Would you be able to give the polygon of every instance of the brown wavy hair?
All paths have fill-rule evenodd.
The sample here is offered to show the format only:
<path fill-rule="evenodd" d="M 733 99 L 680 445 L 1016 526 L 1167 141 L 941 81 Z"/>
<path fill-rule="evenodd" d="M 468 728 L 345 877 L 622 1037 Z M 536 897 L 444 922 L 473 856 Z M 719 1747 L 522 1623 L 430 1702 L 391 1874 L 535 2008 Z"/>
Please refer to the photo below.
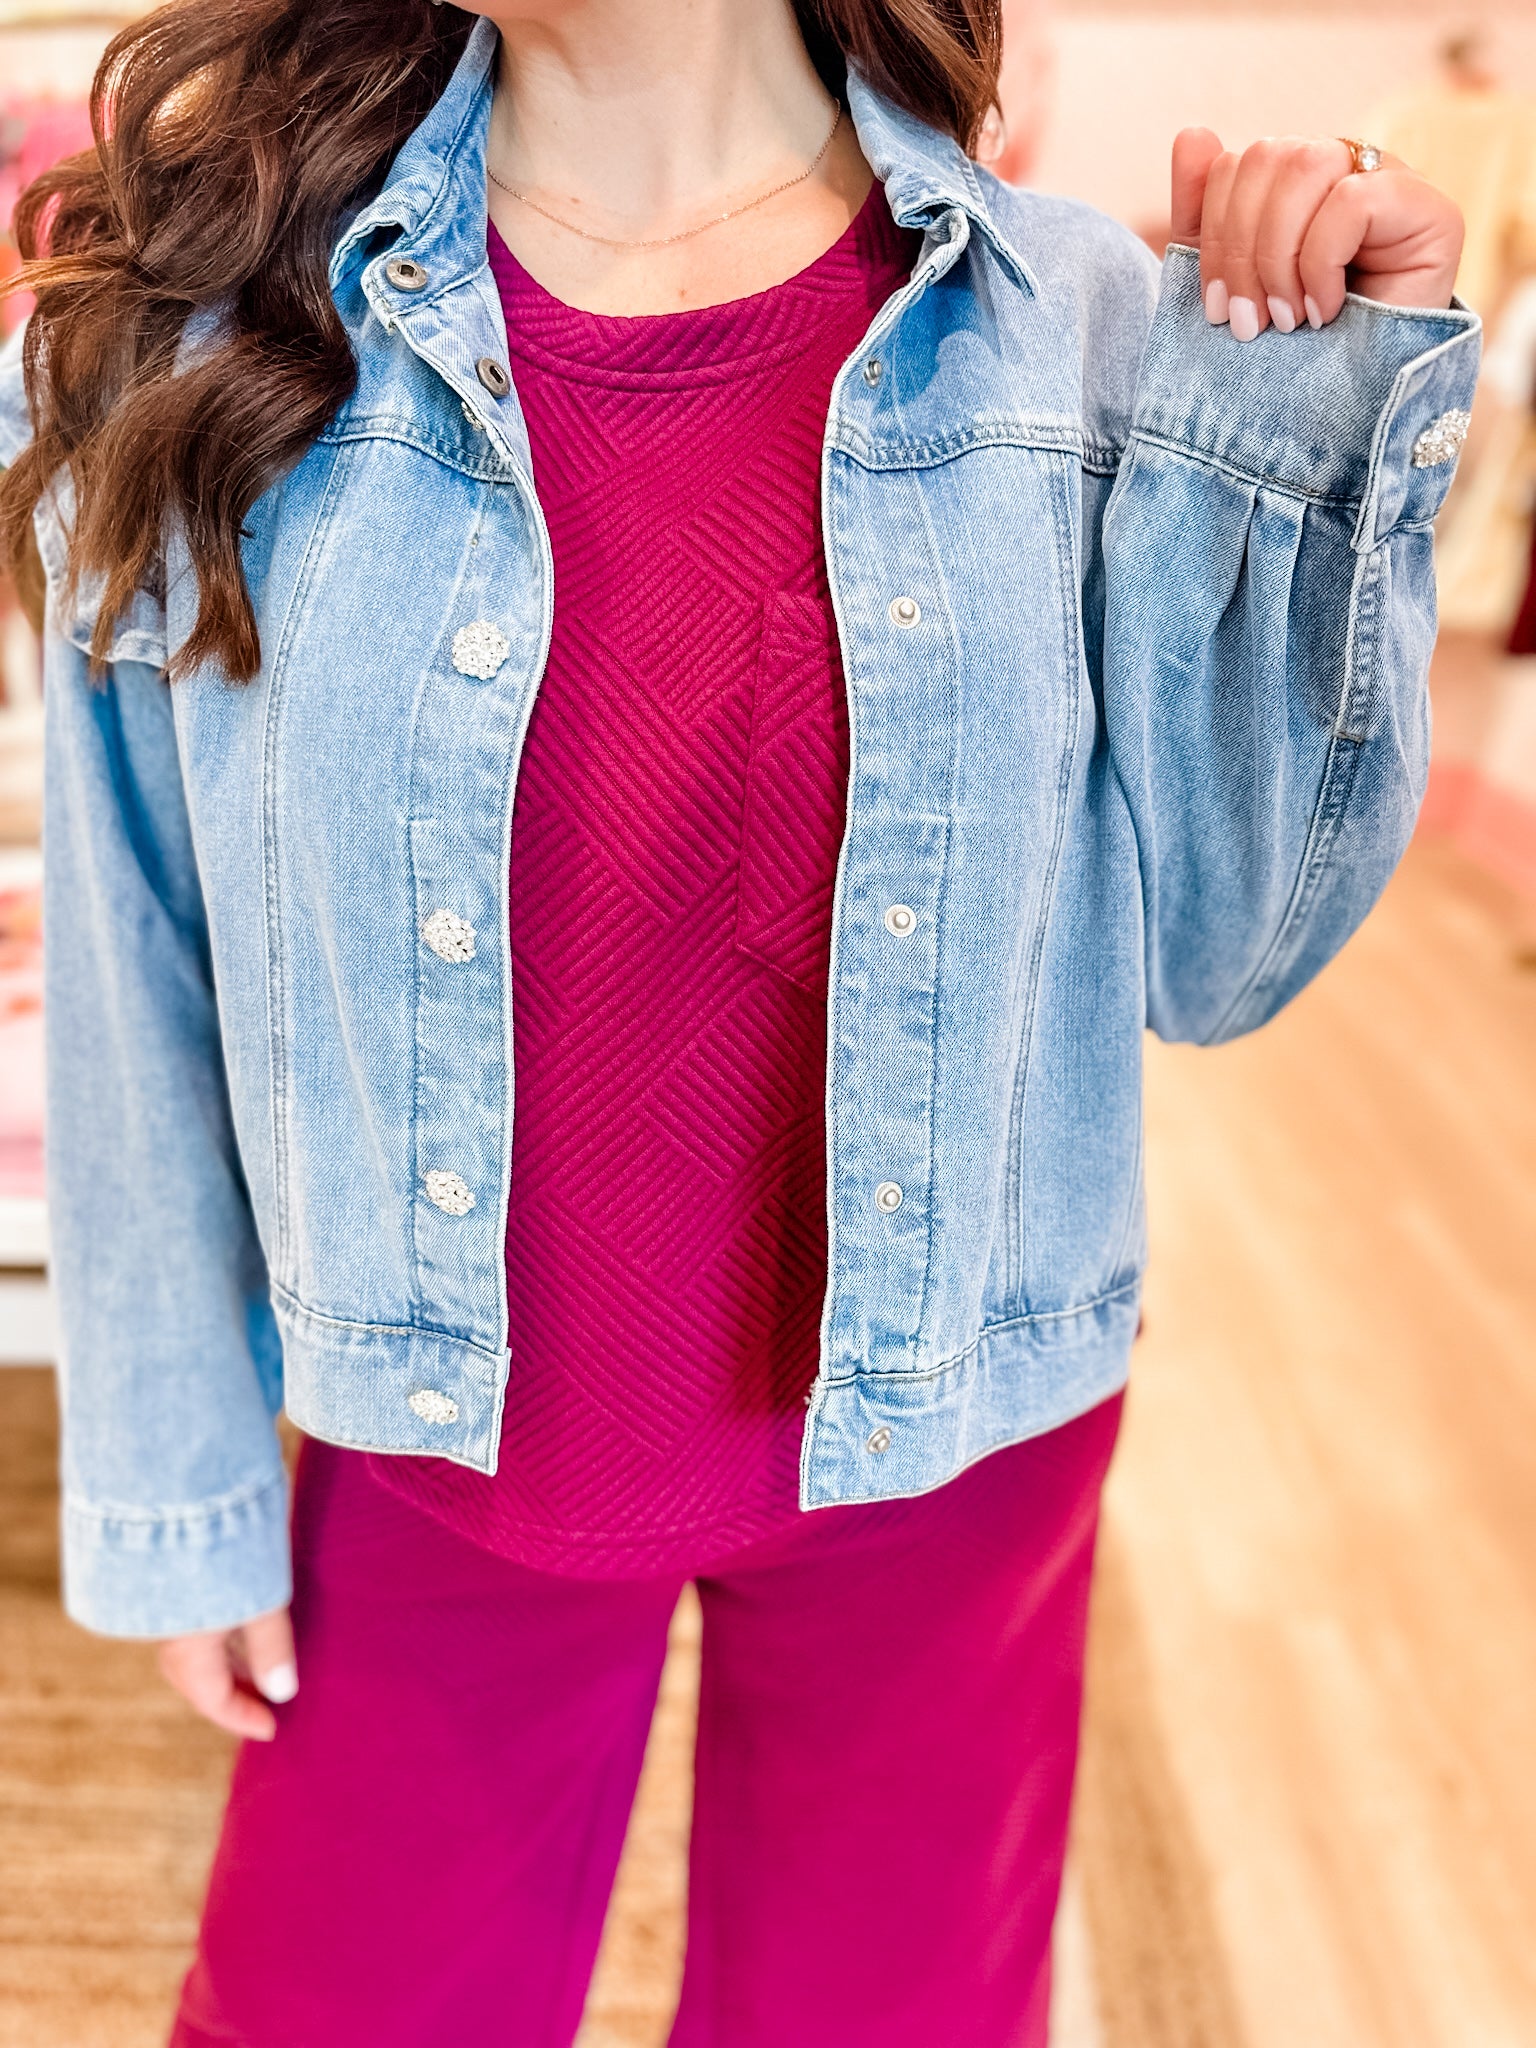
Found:
<path fill-rule="evenodd" d="M 93 667 L 104 662 L 115 623 L 140 587 L 152 584 L 167 520 L 179 522 L 198 582 L 199 612 L 173 673 L 216 659 L 232 680 L 249 680 L 260 667 L 259 631 L 240 561 L 241 521 L 254 503 L 299 458 L 355 387 L 355 360 L 328 286 L 328 261 L 341 214 L 377 190 L 395 154 L 443 90 L 475 19 L 457 7 L 418 0 L 174 0 L 121 32 L 107 48 L 92 88 L 93 148 L 68 159 L 27 187 L 14 216 L 25 283 L 37 294 L 24 351 L 34 439 L 0 480 L 0 548 L 24 577 L 34 508 L 52 479 L 67 468 L 75 489 L 69 579 L 97 571 L 106 579 L 91 650 Z M 841 95 L 849 62 L 896 103 L 971 149 L 995 97 L 1001 50 L 1000 0 L 793 0 L 807 46 L 829 88 Z M 183 329 L 195 313 L 216 314 L 211 343 L 175 370 Z"/>

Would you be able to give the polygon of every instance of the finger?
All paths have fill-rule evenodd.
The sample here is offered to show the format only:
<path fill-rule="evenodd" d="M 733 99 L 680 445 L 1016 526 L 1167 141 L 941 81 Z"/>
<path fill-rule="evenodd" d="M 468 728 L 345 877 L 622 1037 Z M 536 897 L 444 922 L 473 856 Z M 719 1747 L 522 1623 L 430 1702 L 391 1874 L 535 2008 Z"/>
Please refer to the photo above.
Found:
<path fill-rule="evenodd" d="M 1306 319 L 1306 290 L 1300 270 L 1300 252 L 1315 217 L 1335 185 L 1349 173 L 1350 154 L 1342 143 L 1319 140 L 1291 143 L 1285 162 L 1272 182 L 1256 235 L 1256 264 L 1270 318 L 1283 332 L 1291 332 Z"/>
<path fill-rule="evenodd" d="M 1171 241 L 1190 247 L 1199 247 L 1206 183 L 1211 167 L 1223 154 L 1222 143 L 1212 130 L 1201 128 L 1181 130 L 1173 143 L 1172 176 Z"/>
<path fill-rule="evenodd" d="M 1314 328 L 1329 324 L 1342 310 L 1348 287 L 1348 267 L 1361 246 L 1369 224 L 1370 201 L 1367 189 L 1372 180 L 1385 174 L 1378 172 L 1348 176 L 1334 186 L 1318 209 L 1302 242 L 1298 262 L 1307 319 Z"/>
<path fill-rule="evenodd" d="M 252 1683 L 266 1699 L 276 1704 L 286 1704 L 297 1693 L 298 1683 L 293 1634 L 289 1614 L 286 1608 L 255 1618 L 238 1631 Z"/>
<path fill-rule="evenodd" d="M 203 1717 L 237 1737 L 270 1741 L 276 1733 L 276 1722 L 270 1708 L 235 1687 L 227 1639 L 222 1633 L 204 1633 L 176 1638 L 160 1646 L 159 1659 L 162 1673 L 175 1690 Z"/>
<path fill-rule="evenodd" d="M 1346 285 L 1381 302 L 1421 306 L 1449 304 L 1462 244 L 1464 223 L 1455 204 L 1393 158 L 1384 170 L 1345 181 L 1356 188 L 1357 215 L 1340 228 L 1344 244 L 1357 231 L 1361 239 L 1347 262 Z"/>
<path fill-rule="evenodd" d="M 1274 183 L 1284 167 L 1286 144 L 1264 139 L 1243 152 L 1227 190 L 1220 229 L 1221 277 L 1228 294 L 1228 320 L 1233 337 L 1244 342 L 1253 341 L 1270 320 L 1257 262 L 1258 231 Z"/>
<path fill-rule="evenodd" d="M 1203 300 L 1207 318 L 1214 324 L 1224 324 L 1228 316 L 1228 293 L 1225 281 L 1223 245 L 1223 229 L 1227 199 L 1236 176 L 1239 159 L 1230 152 L 1224 152 L 1210 167 L 1205 188 L 1199 243 Z"/>

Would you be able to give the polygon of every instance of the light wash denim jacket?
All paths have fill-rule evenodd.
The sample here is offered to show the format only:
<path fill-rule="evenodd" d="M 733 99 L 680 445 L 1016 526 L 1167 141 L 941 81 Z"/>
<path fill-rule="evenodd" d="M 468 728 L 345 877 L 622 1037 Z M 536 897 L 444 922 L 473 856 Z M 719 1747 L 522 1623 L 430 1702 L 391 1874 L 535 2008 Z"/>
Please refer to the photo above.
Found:
<path fill-rule="evenodd" d="M 1477 369 L 1477 321 L 1465 311 L 1399 311 L 1352 298 L 1329 329 L 1238 344 L 1202 319 L 1195 258 L 1175 249 L 1161 273 L 1132 235 L 1078 203 L 1010 190 L 854 80 L 852 116 L 897 220 L 924 231 L 920 259 L 835 381 L 822 466 L 824 535 L 852 717 L 852 773 L 833 924 L 827 1089 L 829 1278 L 801 1472 L 805 1508 L 920 1494 L 992 1450 L 1064 1423 L 1123 1384 L 1142 1271 L 1141 1033 L 1214 1043 L 1264 1023 L 1331 957 L 1370 908 L 1408 840 L 1427 767 L 1426 669 L 1435 625 L 1431 533 Z M 495 30 L 482 23 L 446 93 L 334 250 L 333 286 L 359 361 L 358 388 L 298 466 L 250 514 L 245 558 L 265 659 L 248 687 L 202 672 L 167 689 L 160 667 L 191 629 L 195 587 L 172 538 L 162 601 L 146 592 L 118 628 L 105 689 L 86 679 L 93 594 L 60 615 L 63 503 L 38 517 L 55 591 L 45 659 L 49 741 L 45 848 L 51 1218 L 64 1336 L 66 1602 L 84 1624 L 126 1636 L 225 1626 L 285 1601 L 290 1583 L 276 1408 L 322 1439 L 494 1471 L 504 1402 L 519 1396 L 508 1340 L 502 1242 L 514 1131 L 507 855 L 518 758 L 545 658 L 556 591 L 516 395 L 493 397 L 476 362 L 507 363 L 504 322 L 485 256 L 484 153 Z M 0 386 L 0 459 L 28 432 L 14 354 Z"/>

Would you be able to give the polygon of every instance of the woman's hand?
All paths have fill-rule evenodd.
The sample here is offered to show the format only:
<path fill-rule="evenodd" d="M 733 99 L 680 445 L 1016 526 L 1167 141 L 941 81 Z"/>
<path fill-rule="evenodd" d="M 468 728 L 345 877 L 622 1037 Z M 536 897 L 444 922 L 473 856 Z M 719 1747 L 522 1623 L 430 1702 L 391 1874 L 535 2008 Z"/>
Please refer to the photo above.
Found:
<path fill-rule="evenodd" d="M 287 1608 L 267 1613 L 233 1630 L 198 1632 L 167 1640 L 158 1649 L 160 1668 L 167 1681 L 205 1718 L 236 1736 L 264 1741 L 273 1739 L 277 1724 L 270 1708 L 244 1688 L 246 1681 L 273 1702 L 284 1703 L 293 1697 L 298 1685 L 291 1625 Z"/>
<path fill-rule="evenodd" d="M 1208 129 L 1185 129 L 1173 148 L 1172 240 L 1199 249 L 1205 310 L 1212 324 L 1228 324 L 1234 338 L 1247 343 L 1271 324 L 1287 334 L 1306 321 L 1316 329 L 1337 317 L 1348 291 L 1394 305 L 1442 308 L 1450 303 L 1464 235 L 1463 217 L 1453 201 L 1392 156 L 1375 172 L 1354 173 L 1351 153 L 1342 141 L 1287 138 L 1266 139 L 1235 155 Z"/>

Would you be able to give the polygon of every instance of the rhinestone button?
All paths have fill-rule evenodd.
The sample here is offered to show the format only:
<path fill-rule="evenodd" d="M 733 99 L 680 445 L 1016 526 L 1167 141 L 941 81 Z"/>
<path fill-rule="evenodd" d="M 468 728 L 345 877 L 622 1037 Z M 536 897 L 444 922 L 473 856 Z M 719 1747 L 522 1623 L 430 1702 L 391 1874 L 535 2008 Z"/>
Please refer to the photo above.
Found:
<path fill-rule="evenodd" d="M 892 1442 L 892 1432 L 888 1426 L 880 1425 L 869 1434 L 864 1447 L 869 1454 L 882 1455 L 888 1451 Z"/>
<path fill-rule="evenodd" d="M 476 360 L 476 374 L 483 387 L 498 398 L 505 398 L 511 390 L 511 380 L 505 367 L 495 359 L 487 356 Z"/>
<path fill-rule="evenodd" d="M 903 1192 L 900 1186 L 893 1182 L 884 1182 L 877 1187 L 874 1198 L 877 1207 L 884 1213 L 893 1213 L 901 1206 L 903 1199 Z"/>
<path fill-rule="evenodd" d="M 918 624 L 922 615 L 918 602 L 910 596 L 902 595 L 893 599 L 889 606 L 889 615 L 894 623 L 901 628 L 912 628 Z"/>
<path fill-rule="evenodd" d="M 423 1388 L 412 1393 L 408 1398 L 407 1404 L 420 1419 L 431 1424 L 444 1425 L 450 1424 L 457 1420 L 460 1412 L 458 1404 L 448 1396 L 437 1390 Z"/>
<path fill-rule="evenodd" d="M 430 279 L 427 270 L 417 262 L 406 258 L 392 258 L 386 263 L 385 272 L 388 281 L 398 289 L 410 292 L 421 291 Z"/>
<path fill-rule="evenodd" d="M 455 1216 L 463 1216 L 474 1206 L 475 1196 L 460 1176 L 452 1171 L 432 1168 L 424 1174 L 424 1187 L 429 1200 L 446 1213 Z"/>
<path fill-rule="evenodd" d="M 503 632 L 490 621 L 477 620 L 458 629 L 452 641 L 451 656 L 453 666 L 459 673 L 481 680 L 489 680 L 497 674 L 510 653 L 510 642 Z"/>
<path fill-rule="evenodd" d="M 913 932 L 917 921 L 916 914 L 910 907 L 904 904 L 895 904 L 888 908 L 884 915 L 884 923 L 887 930 L 895 936 L 904 938 Z"/>
<path fill-rule="evenodd" d="M 1455 460 L 1466 438 L 1471 422 L 1469 411 L 1453 409 L 1440 416 L 1418 437 L 1413 446 L 1411 460 L 1415 469 L 1444 465 Z"/>
<path fill-rule="evenodd" d="M 863 364 L 863 378 L 867 386 L 873 387 L 879 384 L 882 373 L 882 363 L 878 357 L 872 357 Z"/>
<path fill-rule="evenodd" d="M 440 909 L 430 914 L 422 923 L 421 932 L 426 944 L 443 960 L 452 963 L 464 963 L 474 958 L 476 934 L 473 926 L 450 910 Z"/>

